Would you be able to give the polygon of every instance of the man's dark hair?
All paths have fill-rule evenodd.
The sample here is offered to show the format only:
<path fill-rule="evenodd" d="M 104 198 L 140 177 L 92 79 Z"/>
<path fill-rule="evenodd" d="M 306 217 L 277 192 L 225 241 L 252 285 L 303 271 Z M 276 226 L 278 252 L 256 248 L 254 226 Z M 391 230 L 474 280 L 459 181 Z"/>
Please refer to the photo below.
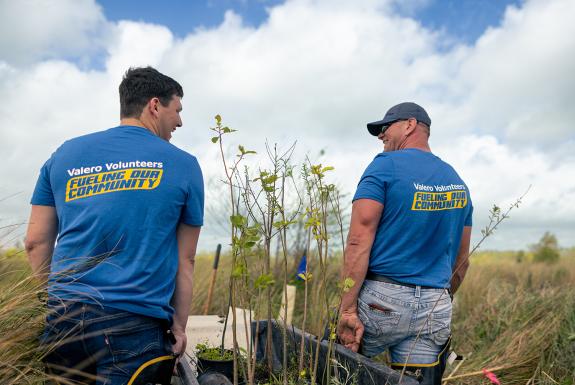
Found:
<path fill-rule="evenodd" d="M 121 118 L 139 117 L 144 107 L 150 99 L 157 97 L 163 106 L 167 106 L 174 95 L 183 97 L 183 90 L 180 84 L 173 79 L 148 66 L 149 67 L 131 68 L 125 73 L 122 81 L 119 87 L 120 103 L 121 108 L 120 113 Z"/>

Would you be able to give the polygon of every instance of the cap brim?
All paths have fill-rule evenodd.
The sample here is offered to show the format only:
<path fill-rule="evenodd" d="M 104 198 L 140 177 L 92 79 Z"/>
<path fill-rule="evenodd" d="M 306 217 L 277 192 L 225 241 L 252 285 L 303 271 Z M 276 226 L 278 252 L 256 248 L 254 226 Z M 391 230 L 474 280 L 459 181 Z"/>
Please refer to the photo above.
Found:
<path fill-rule="evenodd" d="M 381 121 L 372 122 L 367 124 L 367 128 L 370 134 L 374 136 L 378 136 L 381 132 L 381 129 L 384 124 L 386 124 L 385 120 L 379 120 Z"/>

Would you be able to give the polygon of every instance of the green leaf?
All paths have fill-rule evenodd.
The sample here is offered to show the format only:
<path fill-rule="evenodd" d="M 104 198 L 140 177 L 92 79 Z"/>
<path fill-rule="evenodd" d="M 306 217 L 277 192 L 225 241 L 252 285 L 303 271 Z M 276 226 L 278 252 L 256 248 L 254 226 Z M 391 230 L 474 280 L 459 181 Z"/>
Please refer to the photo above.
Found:
<path fill-rule="evenodd" d="M 234 268 L 232 271 L 232 274 L 231 274 L 233 278 L 239 278 L 247 274 L 247 269 L 246 265 L 242 263 L 238 263 Z"/>
<path fill-rule="evenodd" d="M 274 284 L 276 282 L 271 274 L 262 274 L 255 280 L 254 285 L 256 289 L 263 289 Z"/>
<path fill-rule="evenodd" d="M 346 278 L 345 279 L 343 285 L 343 290 L 344 292 L 348 292 L 355 284 L 355 282 L 352 278 L 348 277 Z"/>
<path fill-rule="evenodd" d="M 297 220 L 293 220 L 289 221 L 278 221 L 273 223 L 273 226 L 276 228 L 280 229 L 280 228 L 289 226 L 297 223 Z"/>
<path fill-rule="evenodd" d="M 328 171 L 334 170 L 334 167 L 330 166 L 327 166 L 321 169 L 321 171 L 322 173 Z"/>
<path fill-rule="evenodd" d="M 239 214 L 237 215 L 230 216 L 230 220 L 233 226 L 239 227 L 243 226 L 246 222 L 247 221 L 246 218 Z"/>
<path fill-rule="evenodd" d="M 218 113 L 215 117 L 216 122 L 219 124 L 221 123 L 221 117 Z"/>
<path fill-rule="evenodd" d="M 264 184 L 273 184 L 278 178 L 278 176 L 274 174 L 267 177 L 261 179 Z"/>
<path fill-rule="evenodd" d="M 239 267 L 234 268 L 231 275 L 232 275 L 232 278 L 238 278 L 242 277 L 243 273 L 243 269 L 242 268 L 238 266 Z"/>
<path fill-rule="evenodd" d="M 217 143 L 219 139 L 219 137 L 217 136 L 215 136 L 211 138 L 212 143 Z"/>
<path fill-rule="evenodd" d="M 350 288 L 354 286 L 355 285 L 355 281 L 352 278 L 348 277 L 344 280 L 344 284 L 345 286 Z"/>
<path fill-rule="evenodd" d="M 229 133 L 233 131 L 228 127 L 227 126 L 222 128 L 223 133 Z"/>

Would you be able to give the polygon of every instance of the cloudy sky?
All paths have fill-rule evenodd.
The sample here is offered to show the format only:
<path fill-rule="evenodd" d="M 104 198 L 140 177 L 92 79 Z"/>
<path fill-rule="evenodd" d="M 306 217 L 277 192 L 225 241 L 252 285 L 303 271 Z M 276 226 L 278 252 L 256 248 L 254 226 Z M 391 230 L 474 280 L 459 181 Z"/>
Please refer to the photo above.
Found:
<path fill-rule="evenodd" d="M 0 181 L 0 227 L 27 221 L 31 192 L 41 165 L 65 139 L 116 125 L 119 119 L 118 85 L 124 71 L 131 66 L 151 65 L 178 80 L 185 88 L 183 125 L 171 142 L 197 156 L 206 176 L 208 206 L 218 204 L 219 194 L 213 186 L 222 176 L 209 130 L 215 114 L 222 114 L 225 123 L 239 130 L 229 141 L 263 152 L 265 140 L 286 147 L 297 140 L 297 157 L 309 156 L 319 162 L 335 166 L 333 180 L 351 195 L 364 168 L 383 146 L 366 132 L 365 122 L 380 119 L 388 108 L 401 101 L 415 101 L 426 107 L 432 119 L 431 150 L 453 165 L 469 185 L 475 207 L 474 238 L 477 242 L 493 203 L 505 208 L 532 186 L 521 205 L 483 248 L 520 249 L 536 242 L 545 231 L 555 232 L 561 246 L 575 246 L 575 107 L 575 22 L 575 0 L 478 1 L 474 0 L 220 0 L 186 1 L 0 0 Z M 220 227 L 208 219 L 199 245 L 209 251 L 221 237 Z M 24 227 L 3 236 L 4 240 L 21 237 Z"/>

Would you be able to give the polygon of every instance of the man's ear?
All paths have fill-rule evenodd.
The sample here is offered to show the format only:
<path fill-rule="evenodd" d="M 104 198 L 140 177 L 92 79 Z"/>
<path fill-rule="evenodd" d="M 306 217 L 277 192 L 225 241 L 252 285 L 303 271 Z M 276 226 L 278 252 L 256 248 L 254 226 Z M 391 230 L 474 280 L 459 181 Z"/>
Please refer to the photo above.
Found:
<path fill-rule="evenodd" d="M 157 117 L 158 115 L 159 110 L 159 106 L 160 100 L 156 97 L 154 97 L 149 100 L 146 107 L 152 116 Z"/>
<path fill-rule="evenodd" d="M 408 119 L 408 125 L 406 128 L 405 135 L 408 136 L 412 134 L 415 130 L 417 126 L 418 123 L 416 119 L 412 118 Z"/>

